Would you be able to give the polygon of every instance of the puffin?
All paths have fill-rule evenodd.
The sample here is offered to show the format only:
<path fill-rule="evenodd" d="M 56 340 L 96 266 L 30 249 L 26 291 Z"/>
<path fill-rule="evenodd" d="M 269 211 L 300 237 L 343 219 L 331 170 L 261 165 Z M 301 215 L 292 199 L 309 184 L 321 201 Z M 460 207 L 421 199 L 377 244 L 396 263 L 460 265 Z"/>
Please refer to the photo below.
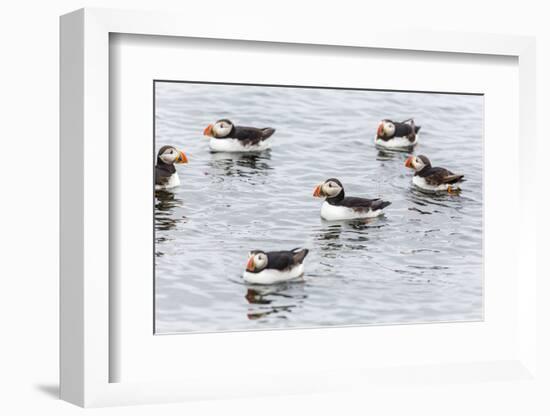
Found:
<path fill-rule="evenodd" d="M 418 133 L 421 127 L 416 125 L 413 119 L 409 119 L 402 122 L 396 122 L 389 119 L 384 119 L 379 123 L 374 140 L 376 146 L 383 148 L 397 150 L 409 150 L 415 146 L 418 141 Z"/>
<path fill-rule="evenodd" d="M 412 182 L 417 188 L 424 192 L 433 193 L 447 192 L 452 194 L 460 191 L 458 184 L 463 181 L 464 175 L 462 174 L 456 174 L 444 168 L 438 167 L 432 167 L 430 160 L 426 156 L 422 155 L 417 156 L 411 155 L 405 160 L 405 166 L 408 168 L 414 169 L 415 173 L 413 177 Z"/>
<path fill-rule="evenodd" d="M 372 199 L 353 197 L 346 197 L 343 185 L 337 178 L 330 178 L 321 184 L 317 185 L 312 196 L 326 198 L 321 207 L 321 218 L 331 221 L 338 220 L 346 220 L 370 218 L 377 217 L 383 214 L 383 209 L 391 204 L 391 202 L 382 200 L 378 198 Z"/>
<path fill-rule="evenodd" d="M 177 164 L 188 163 L 188 160 L 185 154 L 174 147 L 175 146 L 167 145 L 160 148 L 157 155 L 157 160 L 155 168 L 155 190 L 162 190 L 172 188 L 179 185 L 180 181 L 174 165 Z"/>
<path fill-rule="evenodd" d="M 287 281 L 296 280 L 302 277 L 304 272 L 304 267 L 303 262 L 309 251 L 308 249 L 302 248 L 295 248 L 288 251 L 275 251 L 267 252 L 260 250 L 252 250 L 249 254 L 248 261 L 243 276 L 244 280 L 248 283 L 255 284 L 274 284 Z"/>
<path fill-rule="evenodd" d="M 262 128 L 239 126 L 235 126 L 229 119 L 220 119 L 213 124 L 209 124 L 204 130 L 203 134 L 211 138 L 209 143 L 210 149 L 214 152 L 258 152 L 269 148 L 270 144 L 267 140 L 275 133 L 275 129 L 271 128 Z"/>

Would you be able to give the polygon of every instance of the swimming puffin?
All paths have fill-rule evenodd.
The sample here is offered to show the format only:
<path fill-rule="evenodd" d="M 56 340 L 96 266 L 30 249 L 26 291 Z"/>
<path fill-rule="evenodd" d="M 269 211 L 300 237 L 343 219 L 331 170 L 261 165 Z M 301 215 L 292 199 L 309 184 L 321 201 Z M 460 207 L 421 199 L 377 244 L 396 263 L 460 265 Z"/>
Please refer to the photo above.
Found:
<path fill-rule="evenodd" d="M 265 252 L 261 250 L 254 250 L 249 253 L 249 257 L 243 277 L 246 282 L 254 284 L 273 284 L 286 281 L 295 280 L 301 277 L 304 272 L 303 262 L 309 251 L 308 249 L 302 248 L 296 248 L 289 251 L 279 251 Z"/>
<path fill-rule="evenodd" d="M 415 124 L 413 119 L 406 120 L 402 122 L 396 122 L 388 119 L 384 119 L 379 123 L 374 140 L 376 145 L 383 148 L 397 150 L 409 150 L 417 144 L 418 140 L 418 133 L 421 127 L 416 125 Z"/>
<path fill-rule="evenodd" d="M 342 183 L 337 178 L 331 178 L 314 188 L 313 197 L 326 197 L 321 209 L 321 217 L 326 220 L 344 220 L 370 218 L 376 217 L 383 214 L 383 209 L 392 203 L 378 199 L 371 199 L 352 197 L 346 197 Z"/>
<path fill-rule="evenodd" d="M 211 137 L 209 145 L 211 150 L 215 152 L 248 152 L 261 151 L 269 148 L 270 144 L 267 140 L 275 133 L 275 129 L 271 128 L 257 128 L 253 127 L 235 126 L 229 119 L 221 119 L 212 124 L 208 125 L 204 130 L 203 135 Z"/>
<path fill-rule="evenodd" d="M 155 168 L 155 190 L 160 190 L 172 188 L 179 185 L 180 181 L 174 164 L 188 163 L 188 160 L 185 154 L 174 147 L 169 145 L 167 145 L 160 148 L 157 155 L 157 160 Z"/>
<path fill-rule="evenodd" d="M 463 181 L 464 174 L 455 174 L 444 168 L 436 167 L 432 167 L 430 160 L 426 156 L 422 155 L 417 156 L 411 155 L 406 160 L 405 167 L 414 169 L 415 173 L 412 180 L 413 184 L 421 190 L 426 192 L 433 193 L 445 192 L 452 193 L 456 193 L 461 190 L 457 184 Z"/>

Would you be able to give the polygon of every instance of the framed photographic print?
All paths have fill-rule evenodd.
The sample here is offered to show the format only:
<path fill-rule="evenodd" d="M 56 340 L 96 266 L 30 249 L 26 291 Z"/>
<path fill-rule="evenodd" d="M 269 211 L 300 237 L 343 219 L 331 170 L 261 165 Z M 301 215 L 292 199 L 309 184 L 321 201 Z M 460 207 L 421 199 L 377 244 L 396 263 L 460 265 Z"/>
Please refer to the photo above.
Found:
<path fill-rule="evenodd" d="M 348 386 L 376 388 L 379 383 L 414 383 L 426 380 L 524 380 L 533 376 L 535 337 L 534 218 L 523 214 L 512 224 L 503 208 L 526 214 L 531 196 L 525 170 L 532 163 L 519 140 L 534 140 L 534 46 L 531 38 L 469 34 L 404 34 L 397 31 L 346 31 L 328 36 L 319 26 L 304 37 L 299 29 L 282 32 L 268 25 L 253 28 L 244 36 L 215 25 L 206 29 L 189 18 L 164 14 L 85 9 L 61 18 L 61 207 L 61 396 L 81 406 L 144 403 L 269 394 L 333 391 Z"/>

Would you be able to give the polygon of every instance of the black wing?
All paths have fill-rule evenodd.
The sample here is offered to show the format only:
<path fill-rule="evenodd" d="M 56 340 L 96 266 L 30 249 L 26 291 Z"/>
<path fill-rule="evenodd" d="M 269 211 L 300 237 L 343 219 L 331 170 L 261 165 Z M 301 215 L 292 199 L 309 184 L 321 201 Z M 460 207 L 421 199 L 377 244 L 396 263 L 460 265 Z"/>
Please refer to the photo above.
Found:
<path fill-rule="evenodd" d="M 395 123 L 396 130 L 395 131 L 394 137 L 407 137 L 411 142 L 415 140 L 416 135 L 420 129 L 420 126 L 416 126 L 412 120 L 410 123 Z"/>
<path fill-rule="evenodd" d="M 270 269 L 285 270 L 303 262 L 304 259 L 308 253 L 308 249 L 294 249 L 290 251 L 278 251 L 270 252 L 266 253 L 268 257 L 268 263 L 267 268 Z"/>
<path fill-rule="evenodd" d="M 254 145 L 270 137 L 275 133 L 275 129 L 271 128 L 259 128 L 239 126 L 235 126 L 232 132 L 228 137 L 237 139 L 243 142 L 244 145 Z"/>
<path fill-rule="evenodd" d="M 409 136 L 413 131 L 413 129 L 411 125 L 407 123 L 395 123 L 395 132 L 394 136 L 397 137 L 402 137 Z"/>
<path fill-rule="evenodd" d="M 432 167 L 427 173 L 424 177 L 427 183 L 431 185 L 450 184 L 454 184 L 463 180 L 464 174 L 455 174 L 448 170 L 444 168 L 436 167 Z"/>
<path fill-rule="evenodd" d="M 382 200 L 378 198 L 374 199 L 361 198 L 357 197 L 345 197 L 340 204 L 341 205 L 348 207 L 354 210 L 359 211 L 375 210 L 382 209 L 391 204 L 391 202 Z"/>

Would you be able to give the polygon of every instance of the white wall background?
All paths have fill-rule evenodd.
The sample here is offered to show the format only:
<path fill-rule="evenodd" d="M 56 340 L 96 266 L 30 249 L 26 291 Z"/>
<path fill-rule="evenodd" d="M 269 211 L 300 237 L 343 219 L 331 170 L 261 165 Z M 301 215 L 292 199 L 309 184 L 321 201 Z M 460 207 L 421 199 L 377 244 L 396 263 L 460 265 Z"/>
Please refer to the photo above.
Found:
<path fill-rule="evenodd" d="M 540 143 L 537 153 L 539 170 L 532 175 L 540 178 L 540 205 L 532 208 L 541 214 L 548 213 L 547 169 L 541 168 L 550 150 L 546 118 L 550 117 L 550 30 L 546 2 L 538 0 L 498 1 L 463 0 L 451 2 L 422 0 L 336 1 L 247 1 L 91 0 L 86 2 L 63 0 L 21 0 L 2 3 L 0 10 L 0 181 L 2 192 L 0 203 L 0 314 L 2 326 L 0 345 L 0 413 L 6 415 L 31 414 L 76 414 L 83 410 L 56 399 L 58 368 L 58 165 L 58 16 L 81 7 L 108 7 L 142 9 L 173 10 L 194 14 L 207 25 L 211 14 L 240 15 L 280 22 L 281 30 L 288 24 L 301 24 L 306 31 L 308 19 L 326 21 L 327 31 L 338 30 L 339 25 L 378 25 L 387 22 L 409 28 L 426 27 L 442 30 L 536 35 L 538 44 L 538 120 Z M 373 398 L 366 391 L 363 397 L 343 393 L 313 397 L 289 397 L 262 399 L 91 410 L 100 415 L 147 414 L 255 414 L 270 415 L 307 413 L 328 414 L 434 414 L 439 415 L 500 414 L 550 414 L 550 405 L 547 399 L 550 384 L 536 389 L 529 383 L 519 386 L 496 383 L 479 386 L 457 385 L 420 386 L 413 389 L 390 390 Z M 550 375 L 547 356 L 550 350 L 548 318 L 539 323 L 542 342 L 540 361 Z M 543 282 L 538 289 L 541 301 L 548 297 L 550 284 Z M 547 300 L 539 306 L 545 317 L 550 316 Z M 539 250 L 549 240 L 541 228 Z M 541 227 L 548 231 L 548 220 L 542 218 Z"/>

